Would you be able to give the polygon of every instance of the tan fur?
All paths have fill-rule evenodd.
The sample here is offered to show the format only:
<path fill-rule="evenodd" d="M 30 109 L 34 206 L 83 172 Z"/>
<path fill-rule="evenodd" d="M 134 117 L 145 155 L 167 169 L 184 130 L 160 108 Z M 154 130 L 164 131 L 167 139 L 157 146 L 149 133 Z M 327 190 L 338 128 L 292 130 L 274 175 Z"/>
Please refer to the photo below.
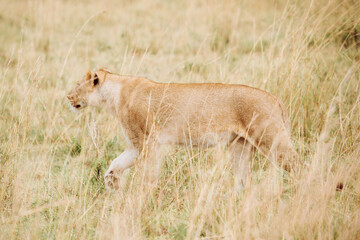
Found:
<path fill-rule="evenodd" d="M 126 151 L 113 161 L 105 176 L 107 186 L 112 188 L 123 170 L 133 165 L 140 153 L 148 146 L 156 152 L 160 145 L 168 144 L 187 145 L 209 147 L 219 143 L 230 145 L 233 154 L 236 176 L 241 175 L 237 181 L 243 185 L 246 181 L 246 176 L 249 166 L 248 160 L 251 153 L 251 149 L 256 148 L 271 159 L 275 159 L 287 169 L 289 169 L 297 156 L 290 139 L 289 124 L 289 119 L 283 104 L 279 99 L 267 92 L 243 85 L 217 84 L 191 84 L 159 83 L 141 77 L 122 76 L 111 73 L 107 70 L 101 69 L 93 73 L 89 71 L 74 89 L 70 91 L 68 98 L 74 107 L 82 108 L 88 105 L 105 108 L 119 119 L 125 136 L 130 145 Z M 94 79 L 98 79 L 98 84 L 94 86 Z"/>

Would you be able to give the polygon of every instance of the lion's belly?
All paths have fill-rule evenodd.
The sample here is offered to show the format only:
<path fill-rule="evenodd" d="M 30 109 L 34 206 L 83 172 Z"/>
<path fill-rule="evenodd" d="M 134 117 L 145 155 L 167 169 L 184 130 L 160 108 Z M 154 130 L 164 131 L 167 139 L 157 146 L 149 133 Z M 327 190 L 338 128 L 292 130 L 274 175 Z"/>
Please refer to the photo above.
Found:
<path fill-rule="evenodd" d="M 178 145 L 182 145 L 198 147 L 212 147 L 218 144 L 225 145 L 230 143 L 238 136 L 234 132 L 228 131 L 221 131 L 217 132 L 213 131 L 213 132 L 209 131 L 201 133 L 192 131 L 194 132 L 183 130 L 183 131 L 176 129 L 165 129 L 160 131 L 157 137 L 158 142 L 161 144 Z"/>

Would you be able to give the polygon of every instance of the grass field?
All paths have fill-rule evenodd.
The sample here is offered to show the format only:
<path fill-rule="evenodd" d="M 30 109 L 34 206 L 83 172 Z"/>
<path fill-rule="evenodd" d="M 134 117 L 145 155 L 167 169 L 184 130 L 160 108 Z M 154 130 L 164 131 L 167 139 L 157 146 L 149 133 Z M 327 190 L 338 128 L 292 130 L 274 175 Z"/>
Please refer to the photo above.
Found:
<path fill-rule="evenodd" d="M 199 1 L 120 1 L 0 0 L 0 239 L 7 239 L 294 239 L 360 239 L 360 2 L 356 0 L 329 0 Z M 283 100 L 291 117 L 292 137 L 302 164 L 299 172 L 290 174 L 276 168 L 258 153 L 252 160 L 250 182 L 244 191 L 234 191 L 232 170 L 224 149 L 200 150 L 175 147 L 169 152 L 164 160 L 158 188 L 150 193 L 143 188 L 141 160 L 123 176 L 123 188 L 117 192 L 105 191 L 103 175 L 110 163 L 127 145 L 122 136 L 119 122 L 107 112 L 89 108 L 77 114 L 70 111 L 66 97 L 67 93 L 88 69 L 96 69 L 105 66 L 119 74 L 144 76 L 160 82 L 215 82 L 245 84 L 269 91 Z M 343 191 L 335 191 L 339 182 L 343 183 Z"/>

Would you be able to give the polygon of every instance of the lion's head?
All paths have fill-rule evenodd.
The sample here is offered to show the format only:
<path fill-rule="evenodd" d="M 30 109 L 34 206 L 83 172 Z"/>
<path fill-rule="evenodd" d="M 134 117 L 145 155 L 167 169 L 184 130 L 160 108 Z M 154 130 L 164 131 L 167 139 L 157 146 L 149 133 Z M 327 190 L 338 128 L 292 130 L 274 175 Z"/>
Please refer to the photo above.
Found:
<path fill-rule="evenodd" d="M 91 105 L 94 100 L 96 90 L 102 83 L 105 79 L 105 76 L 107 72 L 102 69 L 99 70 L 95 72 L 88 71 L 83 79 L 81 79 L 73 89 L 68 93 L 67 97 L 74 108 L 77 109 L 85 108 L 86 106 Z"/>

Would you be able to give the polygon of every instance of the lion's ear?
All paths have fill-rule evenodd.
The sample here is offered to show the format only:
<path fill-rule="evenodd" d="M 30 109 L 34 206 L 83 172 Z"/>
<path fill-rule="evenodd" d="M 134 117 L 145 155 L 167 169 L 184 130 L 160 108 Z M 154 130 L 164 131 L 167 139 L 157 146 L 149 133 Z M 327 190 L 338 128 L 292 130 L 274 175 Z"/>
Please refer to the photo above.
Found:
<path fill-rule="evenodd" d="M 99 71 L 101 70 L 97 71 L 94 73 L 93 82 L 93 86 L 100 85 L 105 81 L 106 76 L 108 73 L 103 71 Z"/>
<path fill-rule="evenodd" d="M 113 73 L 107 68 L 103 67 L 98 70 L 100 71 L 104 71 L 108 73 Z"/>
<path fill-rule="evenodd" d="M 92 72 L 89 70 L 88 70 L 85 77 L 86 80 L 90 80 L 92 76 Z"/>
<path fill-rule="evenodd" d="M 94 75 L 93 81 L 92 79 L 93 83 L 93 87 L 94 86 L 98 85 L 99 81 L 99 78 L 96 72 Z"/>

